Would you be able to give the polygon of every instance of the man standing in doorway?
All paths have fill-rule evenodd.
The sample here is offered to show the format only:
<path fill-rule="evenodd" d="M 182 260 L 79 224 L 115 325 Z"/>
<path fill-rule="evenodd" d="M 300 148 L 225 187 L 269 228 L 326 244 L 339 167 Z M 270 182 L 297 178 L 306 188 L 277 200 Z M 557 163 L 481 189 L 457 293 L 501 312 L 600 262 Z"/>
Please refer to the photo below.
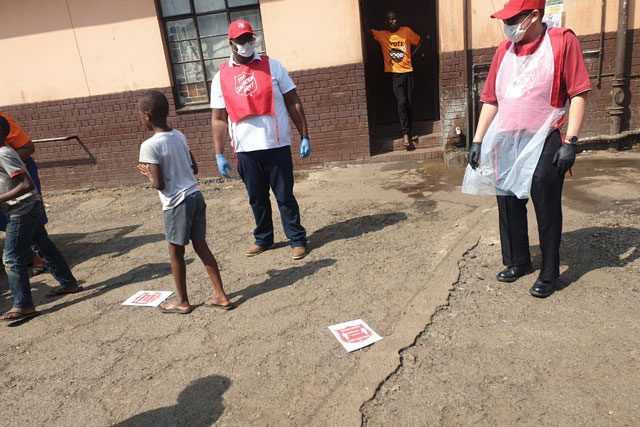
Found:
<path fill-rule="evenodd" d="M 227 127 L 237 158 L 238 172 L 246 187 L 256 223 L 254 234 L 255 243 L 245 250 L 246 256 L 251 257 L 262 253 L 274 244 L 272 214 L 269 192 L 271 188 L 277 201 L 285 233 L 292 248 L 292 259 L 303 259 L 306 255 L 306 230 L 301 226 L 299 207 L 293 192 L 294 183 L 289 120 L 287 116 L 287 110 L 301 136 L 300 153 L 302 159 L 310 155 L 311 149 L 307 123 L 302 104 L 294 84 L 281 62 L 255 52 L 255 35 L 249 22 L 239 19 L 230 24 L 228 34 L 232 51 L 232 55 L 228 62 L 223 63 L 212 81 L 212 128 L 217 162 L 220 174 L 227 178 L 232 170 L 223 153 Z"/>
<path fill-rule="evenodd" d="M 395 12 L 391 11 L 386 14 L 386 30 L 369 30 L 381 47 L 384 63 L 384 72 L 392 74 L 393 91 L 397 101 L 398 111 L 403 138 L 403 144 L 408 151 L 415 149 L 412 139 L 412 115 L 414 80 L 413 74 L 412 57 L 422 47 L 422 38 L 409 27 L 401 27 Z"/>
<path fill-rule="evenodd" d="M 565 174 L 575 163 L 578 137 L 585 114 L 587 93 L 592 88 L 578 39 L 571 30 L 558 28 L 548 29 L 543 22 L 545 0 L 511 0 L 491 17 L 503 20 L 505 33 L 508 39 L 501 43 L 494 57 L 481 98 L 483 105 L 477 129 L 469 155 L 469 165 L 463 185 L 463 192 L 475 194 L 496 194 L 499 211 L 499 222 L 503 262 L 506 268 L 496 276 L 499 281 L 512 282 L 533 271 L 529 246 L 526 204 L 530 196 L 533 200 L 538 226 L 542 262 L 539 276 L 528 292 L 535 297 L 548 297 L 554 292 L 560 265 L 559 251 L 562 231 L 562 216 L 561 197 Z M 560 130 L 565 120 L 565 103 L 571 99 L 566 138 L 562 140 Z"/>

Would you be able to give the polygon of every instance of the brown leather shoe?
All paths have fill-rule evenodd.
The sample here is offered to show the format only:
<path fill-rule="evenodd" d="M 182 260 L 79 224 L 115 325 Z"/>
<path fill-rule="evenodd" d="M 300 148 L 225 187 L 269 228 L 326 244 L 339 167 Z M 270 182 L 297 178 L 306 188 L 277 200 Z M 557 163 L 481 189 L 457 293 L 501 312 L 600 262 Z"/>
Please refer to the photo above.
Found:
<path fill-rule="evenodd" d="M 298 260 L 303 258 L 307 255 L 306 248 L 303 246 L 296 246 L 298 247 L 293 247 L 292 252 L 292 257 L 294 260 Z"/>
<path fill-rule="evenodd" d="M 254 244 L 250 246 L 245 250 L 245 255 L 248 257 L 252 257 L 260 254 L 269 249 L 272 245 L 268 247 L 263 247 L 256 244 Z"/>

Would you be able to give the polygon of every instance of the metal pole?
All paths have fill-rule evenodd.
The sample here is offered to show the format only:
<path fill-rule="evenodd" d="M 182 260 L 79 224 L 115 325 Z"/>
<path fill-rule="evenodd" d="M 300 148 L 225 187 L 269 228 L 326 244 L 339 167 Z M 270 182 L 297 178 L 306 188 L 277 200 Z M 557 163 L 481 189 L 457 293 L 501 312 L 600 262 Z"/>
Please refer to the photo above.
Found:
<path fill-rule="evenodd" d="M 614 135 L 619 134 L 622 128 L 622 117 L 625 112 L 625 107 L 627 79 L 625 75 L 626 64 L 627 33 L 629 0 L 619 0 L 619 9 L 617 39 L 614 76 L 612 83 L 612 89 L 611 93 L 612 99 L 612 104 L 609 108 L 608 111 L 612 118 L 610 134 Z"/>
<path fill-rule="evenodd" d="M 465 70 L 464 74 L 465 78 L 465 104 L 467 125 L 466 128 L 466 148 L 469 149 L 474 135 L 471 135 L 472 124 L 471 123 L 471 106 L 470 97 L 471 93 L 470 74 L 470 65 L 472 61 L 472 55 L 469 44 L 469 21 L 468 12 L 469 0 L 463 0 L 463 16 L 464 58 L 464 66 Z"/>

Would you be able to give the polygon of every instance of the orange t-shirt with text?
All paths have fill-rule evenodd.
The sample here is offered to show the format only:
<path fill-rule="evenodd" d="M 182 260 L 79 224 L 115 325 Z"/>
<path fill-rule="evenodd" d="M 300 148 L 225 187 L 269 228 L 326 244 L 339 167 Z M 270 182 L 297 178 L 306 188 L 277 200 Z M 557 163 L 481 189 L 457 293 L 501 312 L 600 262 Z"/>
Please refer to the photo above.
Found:
<path fill-rule="evenodd" d="M 30 141 L 30 138 L 14 120 L 9 116 L 6 113 L 0 112 L 0 115 L 6 119 L 10 127 L 10 131 L 6 138 L 6 144 L 10 146 L 15 150 L 20 148 Z"/>
<path fill-rule="evenodd" d="M 384 62 L 384 71 L 388 73 L 405 73 L 413 71 L 411 56 L 411 46 L 420 44 L 421 37 L 408 27 L 400 27 L 396 32 L 392 32 L 385 30 L 372 30 L 374 39 L 380 44 L 382 51 Z"/>

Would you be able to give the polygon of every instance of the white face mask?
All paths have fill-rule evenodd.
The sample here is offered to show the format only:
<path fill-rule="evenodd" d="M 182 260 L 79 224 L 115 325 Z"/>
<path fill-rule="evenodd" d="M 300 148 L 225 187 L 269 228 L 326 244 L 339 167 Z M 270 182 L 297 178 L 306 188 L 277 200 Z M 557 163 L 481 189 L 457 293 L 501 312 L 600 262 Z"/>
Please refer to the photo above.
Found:
<path fill-rule="evenodd" d="M 522 23 L 518 24 L 510 25 L 504 24 L 504 30 L 505 34 L 508 39 L 515 43 L 519 43 L 524 37 L 527 31 L 532 24 L 531 21 L 527 27 L 528 28 L 522 28 Z M 529 19 L 531 14 L 524 20 Z"/>
<path fill-rule="evenodd" d="M 236 48 L 237 53 L 241 56 L 246 58 L 253 57 L 255 52 L 255 41 L 251 41 L 241 45 L 239 44 L 234 44 Z"/>

